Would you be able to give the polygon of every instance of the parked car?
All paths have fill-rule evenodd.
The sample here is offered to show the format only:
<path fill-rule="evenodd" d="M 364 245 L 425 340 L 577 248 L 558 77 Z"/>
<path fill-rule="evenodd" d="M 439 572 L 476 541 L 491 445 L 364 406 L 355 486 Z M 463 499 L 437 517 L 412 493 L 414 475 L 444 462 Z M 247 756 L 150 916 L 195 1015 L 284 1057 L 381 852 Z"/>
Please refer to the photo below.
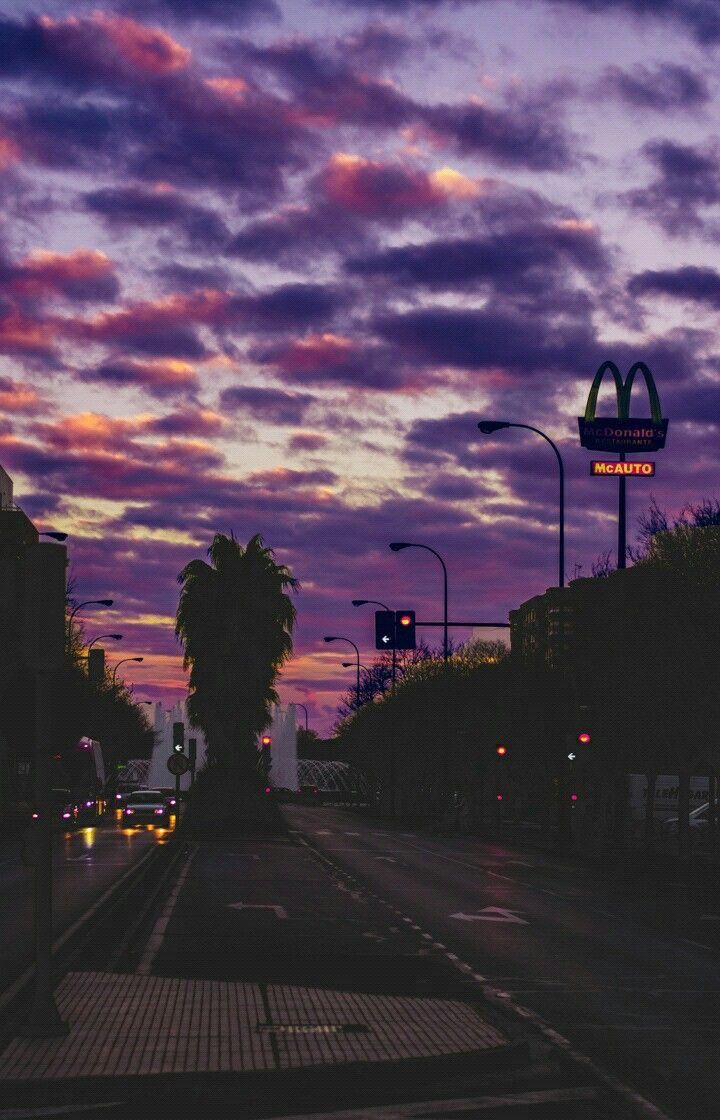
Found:
<path fill-rule="evenodd" d="M 52 825 L 53 829 L 61 828 L 66 829 L 73 828 L 77 825 L 78 815 L 77 805 L 73 802 L 70 789 L 65 788 L 52 788 L 50 794 Z M 37 806 L 30 810 L 30 822 L 38 821 L 41 817 Z"/>
<path fill-rule="evenodd" d="M 169 826 L 170 809 L 162 792 L 158 790 L 145 790 L 136 790 L 128 795 L 123 810 L 123 826 L 130 827 L 147 823 L 159 825 L 165 827 Z"/>

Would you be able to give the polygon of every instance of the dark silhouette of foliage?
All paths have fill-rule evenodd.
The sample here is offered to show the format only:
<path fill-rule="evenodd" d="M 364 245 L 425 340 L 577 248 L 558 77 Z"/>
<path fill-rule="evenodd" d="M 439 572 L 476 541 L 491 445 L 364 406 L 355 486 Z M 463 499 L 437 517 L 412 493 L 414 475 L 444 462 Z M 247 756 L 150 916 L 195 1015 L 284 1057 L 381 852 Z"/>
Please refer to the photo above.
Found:
<path fill-rule="evenodd" d="M 234 538 L 217 533 L 208 550 L 210 565 L 199 559 L 192 560 L 177 577 L 182 586 L 177 614 L 176 633 L 184 646 L 184 666 L 190 669 L 188 707 L 191 722 L 203 731 L 208 747 L 208 771 L 197 784 L 195 819 L 230 821 L 244 815 L 247 821 L 265 816 L 263 794 L 257 762 L 257 737 L 270 721 L 270 705 L 278 700 L 275 685 L 279 671 L 292 652 L 292 631 L 297 611 L 285 591 L 299 589 L 299 584 L 286 566 L 277 564 L 271 549 L 264 547 L 261 536 L 253 536 L 244 549 Z"/>

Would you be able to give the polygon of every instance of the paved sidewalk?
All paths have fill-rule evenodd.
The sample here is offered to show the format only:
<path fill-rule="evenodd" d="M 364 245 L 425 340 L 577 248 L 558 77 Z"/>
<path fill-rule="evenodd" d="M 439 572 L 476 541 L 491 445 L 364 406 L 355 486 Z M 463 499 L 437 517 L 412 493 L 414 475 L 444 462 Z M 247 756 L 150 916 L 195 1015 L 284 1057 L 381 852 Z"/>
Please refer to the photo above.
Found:
<path fill-rule="evenodd" d="M 351 1062 L 370 1063 L 475 1052 L 505 1046 L 508 1041 L 500 1031 L 484 1022 L 470 1005 L 448 1000 L 370 996 L 299 987 L 174 979 L 148 976 L 76 972 L 67 974 L 58 991 L 59 1010 L 72 1029 L 66 1038 L 47 1040 L 14 1039 L 0 1057 L 0 1080 L 20 1080 L 139 1076 L 174 1073 L 274 1071 Z"/>

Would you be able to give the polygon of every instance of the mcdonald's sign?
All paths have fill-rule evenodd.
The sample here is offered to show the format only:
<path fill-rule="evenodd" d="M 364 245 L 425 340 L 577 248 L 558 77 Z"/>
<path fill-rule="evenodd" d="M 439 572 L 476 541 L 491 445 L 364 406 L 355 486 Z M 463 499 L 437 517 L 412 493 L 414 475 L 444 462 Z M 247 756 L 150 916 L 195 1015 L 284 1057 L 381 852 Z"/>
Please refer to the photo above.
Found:
<path fill-rule="evenodd" d="M 620 476 L 651 477 L 655 475 L 655 463 L 651 461 L 604 461 L 593 460 L 590 464 L 590 473 L 594 476 Z"/>
<path fill-rule="evenodd" d="M 599 367 L 591 386 L 584 417 L 578 418 L 581 445 L 587 449 L 606 452 L 629 453 L 656 451 L 665 447 L 668 420 L 662 418 L 659 398 L 652 374 L 644 362 L 636 362 L 630 369 L 624 382 L 617 366 L 612 361 L 606 361 Z M 617 403 L 617 418 L 596 417 L 597 397 L 603 377 L 609 371 L 615 384 Z M 651 417 L 639 419 L 630 417 L 631 396 L 635 375 L 639 372 L 643 375 L 649 395 Z"/>

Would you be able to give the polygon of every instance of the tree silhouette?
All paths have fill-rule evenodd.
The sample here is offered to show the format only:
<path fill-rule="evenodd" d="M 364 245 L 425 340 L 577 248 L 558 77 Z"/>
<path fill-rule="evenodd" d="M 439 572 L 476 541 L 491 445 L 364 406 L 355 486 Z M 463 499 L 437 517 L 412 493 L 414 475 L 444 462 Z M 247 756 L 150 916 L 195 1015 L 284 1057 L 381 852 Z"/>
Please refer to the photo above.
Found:
<path fill-rule="evenodd" d="M 195 820 L 207 824 L 210 818 L 228 826 L 243 816 L 247 824 L 264 816 L 262 791 L 257 765 L 257 737 L 270 721 L 270 705 L 278 700 L 275 684 L 279 671 L 292 652 L 292 631 L 297 611 L 285 591 L 299 589 L 299 584 L 286 566 L 277 564 L 273 553 L 256 534 L 244 549 L 233 537 L 217 533 L 208 549 L 210 564 L 198 558 L 190 562 L 177 577 L 182 587 L 177 613 L 176 634 L 184 645 L 184 666 L 190 669 L 188 707 L 191 722 L 203 731 L 207 744 L 208 771 L 198 783 L 194 807 Z"/>

